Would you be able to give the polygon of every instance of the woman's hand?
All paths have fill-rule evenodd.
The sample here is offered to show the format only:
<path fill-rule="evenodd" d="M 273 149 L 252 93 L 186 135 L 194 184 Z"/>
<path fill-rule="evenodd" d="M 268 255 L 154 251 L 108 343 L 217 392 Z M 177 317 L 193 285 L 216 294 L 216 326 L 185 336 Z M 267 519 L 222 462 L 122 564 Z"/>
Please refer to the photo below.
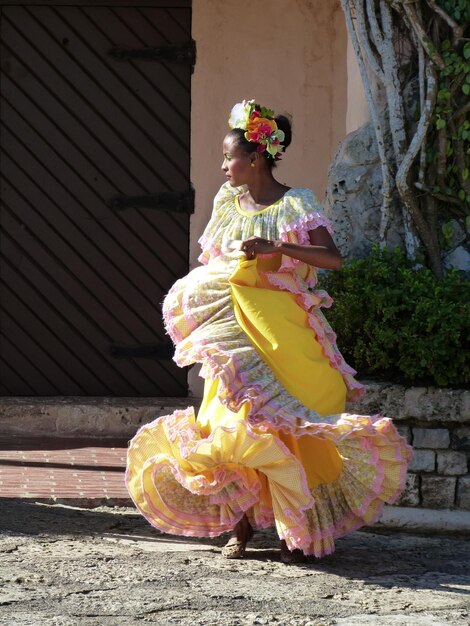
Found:
<path fill-rule="evenodd" d="M 246 254 L 247 259 L 254 259 L 259 254 L 270 254 L 281 251 L 278 248 L 281 242 L 277 242 L 258 237 L 252 237 L 242 242 L 240 249 Z"/>
<path fill-rule="evenodd" d="M 332 238 L 325 227 L 321 226 L 309 232 L 310 245 L 306 244 L 297 244 L 279 241 L 268 240 L 258 237 L 252 237 L 242 242 L 240 249 L 246 254 L 247 259 L 254 259 L 259 254 L 267 254 L 278 253 L 286 255 L 317 268 L 328 269 L 340 269 L 342 262 L 340 254 Z"/>

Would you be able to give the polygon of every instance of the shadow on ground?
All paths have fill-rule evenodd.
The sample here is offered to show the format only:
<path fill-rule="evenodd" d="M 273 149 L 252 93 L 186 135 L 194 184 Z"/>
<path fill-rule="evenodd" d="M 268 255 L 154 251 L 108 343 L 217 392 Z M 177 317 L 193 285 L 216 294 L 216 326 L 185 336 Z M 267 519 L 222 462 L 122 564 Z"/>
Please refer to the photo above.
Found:
<path fill-rule="evenodd" d="M 394 532 L 388 532 L 359 531 L 338 540 L 334 554 L 321 559 L 309 558 L 306 564 L 282 566 L 285 570 L 295 568 L 299 574 L 310 572 L 341 577 L 388 589 L 397 587 L 413 589 L 437 589 L 442 592 L 470 595 L 470 542 L 466 538 L 438 535 L 428 536 Z M 168 553 L 198 550 L 199 555 L 204 554 L 210 567 L 210 559 L 227 567 L 235 562 L 228 562 L 221 557 L 220 550 L 228 537 L 222 536 L 213 539 L 177 537 L 161 533 L 149 525 L 145 519 L 131 509 L 119 508 L 82 509 L 11 499 L 0 499 L 0 537 L 15 536 L 35 537 L 43 541 L 60 537 L 78 542 L 82 539 L 96 537 L 125 543 L 145 552 L 156 546 L 158 552 Z M 256 532 L 244 560 L 236 562 L 236 568 L 250 570 L 279 560 L 278 540 L 274 529 Z"/>

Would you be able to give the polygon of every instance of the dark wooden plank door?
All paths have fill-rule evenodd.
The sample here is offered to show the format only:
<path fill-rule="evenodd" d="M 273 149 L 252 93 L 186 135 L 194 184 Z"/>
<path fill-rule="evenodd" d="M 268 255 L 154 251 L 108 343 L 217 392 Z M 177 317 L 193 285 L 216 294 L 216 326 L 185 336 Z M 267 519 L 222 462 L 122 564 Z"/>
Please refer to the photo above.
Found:
<path fill-rule="evenodd" d="M 186 396 L 186 374 L 170 361 L 147 358 L 115 358 L 111 347 L 150 345 L 165 341 L 161 312 L 162 297 L 175 280 L 188 270 L 189 215 L 147 208 L 112 210 L 105 203 L 116 196 L 139 196 L 172 190 L 187 192 L 189 185 L 190 64 L 139 60 L 117 61 L 108 53 L 114 46 L 137 49 L 190 42 L 190 8 L 103 6 L 27 6 L 1 6 L 0 149 L 1 203 L 0 208 L 0 395 Z"/>

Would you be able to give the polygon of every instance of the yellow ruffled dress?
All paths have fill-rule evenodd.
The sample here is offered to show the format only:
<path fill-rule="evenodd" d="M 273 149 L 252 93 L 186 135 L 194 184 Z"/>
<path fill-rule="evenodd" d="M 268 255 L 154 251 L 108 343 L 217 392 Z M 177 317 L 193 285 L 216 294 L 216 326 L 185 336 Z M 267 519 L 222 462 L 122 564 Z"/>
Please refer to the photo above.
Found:
<path fill-rule="evenodd" d="M 290 548 L 320 557 L 334 551 L 334 539 L 377 520 L 385 502 L 392 503 L 403 489 L 411 450 L 388 418 L 344 414 L 346 398 L 357 398 L 364 391 L 338 350 L 334 333 L 319 308 L 332 305 L 327 293 L 316 289 L 316 269 L 285 256 L 269 255 L 248 261 L 241 252 L 230 252 L 232 241 L 255 236 L 308 244 L 308 231 L 321 226 L 331 229 L 310 189 L 290 189 L 281 200 L 257 213 L 244 213 L 237 199 L 243 188 L 233 188 L 226 182 L 215 197 L 213 214 L 201 240 L 203 264 L 175 283 L 163 303 L 166 327 L 175 344 L 175 360 L 181 367 L 200 362 L 205 385 L 204 398 L 197 417 L 192 407 L 160 418 L 141 428 L 129 445 L 126 481 L 133 501 L 148 521 L 164 532 L 189 536 L 215 536 L 232 529 L 245 513 L 255 529 L 274 526 Z"/>

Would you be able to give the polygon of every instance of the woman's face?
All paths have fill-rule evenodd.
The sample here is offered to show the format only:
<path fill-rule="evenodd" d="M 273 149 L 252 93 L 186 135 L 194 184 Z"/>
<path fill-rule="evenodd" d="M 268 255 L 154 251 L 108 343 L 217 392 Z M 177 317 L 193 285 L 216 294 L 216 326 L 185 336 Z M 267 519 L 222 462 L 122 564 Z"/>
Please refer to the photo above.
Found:
<path fill-rule="evenodd" d="M 231 185 L 235 187 L 248 183 L 252 176 L 253 170 L 251 166 L 252 156 L 234 143 L 235 138 L 228 136 L 224 139 L 223 146 L 223 153 L 224 159 L 222 165 L 222 169 Z"/>

